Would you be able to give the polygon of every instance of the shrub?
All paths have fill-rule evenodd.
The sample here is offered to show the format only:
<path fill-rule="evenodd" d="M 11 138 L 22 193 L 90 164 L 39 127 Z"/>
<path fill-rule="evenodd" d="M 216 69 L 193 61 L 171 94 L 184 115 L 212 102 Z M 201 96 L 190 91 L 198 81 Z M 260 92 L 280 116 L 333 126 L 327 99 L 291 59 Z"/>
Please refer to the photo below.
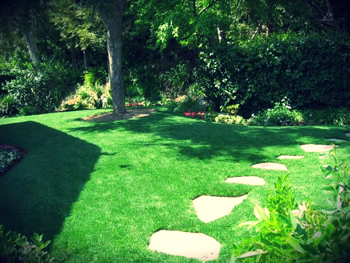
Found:
<path fill-rule="evenodd" d="M 348 108 L 343 107 L 341 108 L 331 108 L 319 110 L 316 109 L 312 110 L 311 109 L 303 111 L 303 117 L 305 121 L 306 124 L 311 125 L 349 125 L 350 123 L 350 109 Z"/>
<path fill-rule="evenodd" d="M 302 109 L 309 108 L 318 109 L 330 107 L 332 108 L 341 106 L 350 107 L 350 99 L 349 79 L 350 71 L 350 37 L 338 35 L 334 36 L 330 35 L 288 33 L 276 35 L 260 36 L 250 40 L 232 43 L 224 46 L 220 45 L 214 50 L 200 50 L 200 62 L 195 72 L 199 88 L 201 87 L 206 99 L 213 109 L 217 111 L 222 107 L 234 104 L 241 105 L 238 114 L 247 117 L 256 112 L 272 107 L 274 102 L 278 101 L 287 96 L 295 108 Z"/>
<path fill-rule="evenodd" d="M 304 124 L 304 120 L 303 115 L 300 111 L 294 110 L 288 104 L 284 98 L 281 102 L 277 102 L 272 109 L 267 109 L 261 112 L 256 115 L 252 115 L 252 116 L 248 121 L 249 125 L 254 125 L 275 126 L 281 126 L 300 125 Z"/>
<path fill-rule="evenodd" d="M 109 84 L 104 85 L 106 86 L 101 85 L 101 77 L 97 79 L 97 74 L 95 69 L 92 69 L 84 73 L 84 85 L 78 85 L 75 93 L 67 97 L 61 104 L 59 108 L 62 110 L 75 110 L 92 109 L 96 109 L 107 108 L 112 107 L 112 101 L 110 93 L 110 88 Z"/>
<path fill-rule="evenodd" d="M 170 100 L 166 102 L 166 105 L 168 109 L 172 111 L 181 113 L 186 112 L 197 112 L 205 110 L 205 105 L 201 104 L 198 98 L 194 98 L 190 96 L 181 96 L 174 100 L 175 101 Z"/>
<path fill-rule="evenodd" d="M 220 114 L 215 117 L 214 121 L 218 123 L 233 124 L 246 124 L 246 120 L 242 117 L 237 115 L 233 116 L 234 115 Z"/>
<path fill-rule="evenodd" d="M 5 83 L 3 88 L 7 93 L 4 104 L 2 101 L 2 114 L 10 115 L 19 114 L 25 115 L 50 112 L 54 111 L 59 104 L 61 99 L 66 95 L 69 89 L 70 74 L 68 65 L 60 62 L 47 60 L 43 62 L 39 65 L 35 66 L 29 63 L 22 63 L 18 60 L 14 65 L 10 65 L 7 74 L 13 78 Z"/>
<path fill-rule="evenodd" d="M 175 98 L 184 94 L 185 94 L 189 85 L 191 75 L 190 68 L 188 64 L 189 63 L 181 62 L 167 71 L 160 74 L 159 78 L 162 84 L 162 91 L 168 96 L 166 97 Z"/>
<path fill-rule="evenodd" d="M 15 101 L 13 97 L 11 95 L 7 95 L 3 97 L 0 97 L 0 116 L 11 116 L 15 115 L 18 111 L 18 110 L 16 107 Z"/>
<path fill-rule="evenodd" d="M 44 249 L 50 244 L 50 241 L 43 242 L 43 235 L 34 234 L 29 242 L 27 237 L 18 233 L 10 231 L 5 231 L 4 227 L 0 224 L 0 261 L 5 263 L 10 262 L 27 262 L 46 263 L 55 261 Z"/>

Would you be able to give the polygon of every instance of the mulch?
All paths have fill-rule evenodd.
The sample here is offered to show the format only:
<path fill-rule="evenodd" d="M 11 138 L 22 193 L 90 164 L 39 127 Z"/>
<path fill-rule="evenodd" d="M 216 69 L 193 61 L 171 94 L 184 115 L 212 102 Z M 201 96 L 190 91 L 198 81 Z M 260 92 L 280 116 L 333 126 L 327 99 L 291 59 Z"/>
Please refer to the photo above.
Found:
<path fill-rule="evenodd" d="M 148 116 L 154 112 L 156 111 L 153 109 L 131 109 L 133 110 L 128 110 L 126 113 L 122 114 L 119 113 L 115 114 L 111 112 L 95 115 L 90 116 L 82 118 L 82 119 L 86 121 L 99 122 L 106 122 L 120 120 L 125 120 L 133 118 L 139 118 Z"/>

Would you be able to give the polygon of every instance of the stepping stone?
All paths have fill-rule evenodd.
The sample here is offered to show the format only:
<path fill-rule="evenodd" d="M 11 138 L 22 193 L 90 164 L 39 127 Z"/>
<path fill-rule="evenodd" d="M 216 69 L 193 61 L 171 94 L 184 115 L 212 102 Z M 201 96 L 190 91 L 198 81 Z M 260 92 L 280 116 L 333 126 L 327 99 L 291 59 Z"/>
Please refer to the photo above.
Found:
<path fill-rule="evenodd" d="M 151 235 L 149 249 L 152 250 L 171 255 L 179 256 L 183 256 L 189 258 L 193 258 L 201 260 L 201 261 L 214 260 L 218 258 L 221 247 L 221 245 L 218 241 L 211 237 L 201 233 L 193 233 L 177 231 L 161 230 Z"/>
<path fill-rule="evenodd" d="M 331 145 L 321 145 L 311 144 L 307 144 L 305 145 L 301 145 L 301 148 L 306 152 L 324 152 L 329 151 L 333 149 L 333 146 Z"/>
<path fill-rule="evenodd" d="M 347 140 L 336 138 L 328 138 L 327 140 L 335 142 L 344 142 Z"/>
<path fill-rule="evenodd" d="M 345 136 L 350 137 L 350 132 L 346 133 L 345 132 Z"/>
<path fill-rule="evenodd" d="M 249 195 L 245 195 L 240 197 L 227 197 L 205 196 L 201 196 L 193 200 L 194 207 L 197 215 L 199 219 L 203 222 L 207 223 L 215 220 L 230 214 L 235 206 L 243 202 Z"/>
<path fill-rule="evenodd" d="M 252 165 L 252 168 L 264 169 L 273 170 L 281 170 L 286 171 L 288 170 L 286 166 L 282 164 L 276 163 L 260 163 L 258 164 Z"/>
<path fill-rule="evenodd" d="M 281 155 L 276 159 L 302 159 L 305 157 L 303 156 L 297 156 L 285 155 Z"/>
<path fill-rule="evenodd" d="M 252 185 L 263 185 L 265 184 L 265 180 L 259 177 L 255 176 L 244 176 L 240 177 L 237 177 L 229 178 L 224 182 L 229 183 L 245 184 Z"/>

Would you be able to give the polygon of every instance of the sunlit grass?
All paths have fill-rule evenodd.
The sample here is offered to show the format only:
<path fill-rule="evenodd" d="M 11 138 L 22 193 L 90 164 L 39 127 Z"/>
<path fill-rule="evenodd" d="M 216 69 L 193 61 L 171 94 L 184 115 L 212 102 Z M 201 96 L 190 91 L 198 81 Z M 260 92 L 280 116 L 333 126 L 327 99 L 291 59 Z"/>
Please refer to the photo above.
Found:
<path fill-rule="evenodd" d="M 254 127 L 223 125 L 183 117 L 161 110 L 148 117 L 111 122 L 97 123 L 81 121 L 82 117 L 98 113 L 102 110 L 60 113 L 5 119 L 0 120 L 0 144 L 4 143 L 24 147 L 29 151 L 24 159 L 0 179 L 0 223 L 11 229 L 30 235 L 34 232 L 44 233 L 45 237 L 52 240 L 51 252 L 58 260 L 72 262 L 189 262 L 193 260 L 148 251 L 149 237 L 157 230 L 164 229 L 204 233 L 217 239 L 222 245 L 219 262 L 226 262 L 230 259 L 233 244 L 252 234 L 245 227 L 236 227 L 240 222 L 253 219 L 253 207 L 256 202 L 264 205 L 264 198 L 272 189 L 277 177 L 285 172 L 252 169 L 250 165 L 262 162 L 276 162 L 285 164 L 288 168 L 289 178 L 298 202 L 310 198 L 317 208 L 327 208 L 327 196 L 320 188 L 326 184 L 319 167 L 326 161 L 319 159 L 319 153 L 304 153 L 299 145 L 311 143 L 332 144 L 324 138 L 336 137 L 345 139 L 346 127 Z M 199 195 L 240 196 L 248 193 L 249 197 L 228 216 L 206 224 L 198 220 L 191 201 Z M 246 175 L 260 176 L 268 183 L 264 186 L 248 186 L 223 183 L 227 177 Z M 303 160 L 276 160 L 280 154 L 305 155 Z M 340 155 L 349 156 L 349 142 L 340 143 Z"/>

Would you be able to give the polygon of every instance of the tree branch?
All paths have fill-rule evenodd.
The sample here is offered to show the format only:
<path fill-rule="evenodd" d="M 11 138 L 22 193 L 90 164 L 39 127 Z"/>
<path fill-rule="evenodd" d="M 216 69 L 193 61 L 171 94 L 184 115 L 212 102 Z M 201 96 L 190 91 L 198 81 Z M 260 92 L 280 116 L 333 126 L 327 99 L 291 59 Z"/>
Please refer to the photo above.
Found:
<path fill-rule="evenodd" d="M 214 4 L 218 2 L 220 0 L 215 0 L 212 2 L 207 6 L 202 9 L 198 12 L 198 16 L 199 16 L 207 10 L 211 8 Z"/>

